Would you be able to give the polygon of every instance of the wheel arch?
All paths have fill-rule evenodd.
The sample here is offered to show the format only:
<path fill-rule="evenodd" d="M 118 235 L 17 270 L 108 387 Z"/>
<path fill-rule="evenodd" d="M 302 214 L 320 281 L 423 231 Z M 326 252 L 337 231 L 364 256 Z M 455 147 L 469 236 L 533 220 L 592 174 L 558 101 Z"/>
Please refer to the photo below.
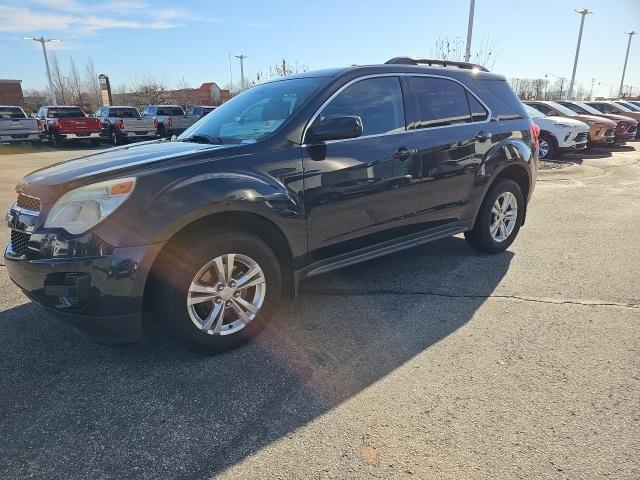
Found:
<path fill-rule="evenodd" d="M 288 240 L 281 228 L 274 222 L 262 215 L 252 212 L 240 210 L 232 210 L 208 214 L 190 222 L 183 226 L 172 235 L 157 254 L 152 264 L 144 286 L 143 301 L 143 310 L 149 310 L 152 305 L 152 298 L 159 290 L 167 263 L 176 253 L 176 248 L 188 241 L 188 237 L 202 230 L 216 228 L 239 229 L 255 235 L 265 242 L 273 251 L 281 265 L 283 292 L 291 297 L 295 295 L 294 271 L 292 250 Z"/>
<path fill-rule="evenodd" d="M 526 218 L 528 202 L 531 186 L 531 182 L 529 173 L 525 167 L 519 164 L 512 164 L 499 171 L 490 184 L 487 193 L 494 184 L 503 179 L 509 179 L 515 181 L 519 186 L 525 200 L 524 212 L 522 221 L 522 225 L 524 225 Z"/>

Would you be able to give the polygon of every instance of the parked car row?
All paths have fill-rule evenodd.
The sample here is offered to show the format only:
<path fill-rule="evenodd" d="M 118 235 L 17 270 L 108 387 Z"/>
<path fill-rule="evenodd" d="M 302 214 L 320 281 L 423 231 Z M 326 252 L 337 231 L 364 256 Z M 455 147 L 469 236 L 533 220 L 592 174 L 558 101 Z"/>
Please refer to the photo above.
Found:
<path fill-rule="evenodd" d="M 544 159 L 557 157 L 563 153 L 599 146 L 622 145 L 628 141 L 640 137 L 640 130 L 637 125 L 640 120 L 640 102 L 612 101 L 592 101 L 584 102 L 567 100 L 549 101 L 536 101 L 524 101 L 528 112 L 533 120 L 541 129 L 539 158 Z"/>
<path fill-rule="evenodd" d="M 9 142 L 46 142 L 55 146 L 65 142 L 87 140 L 93 145 L 98 145 L 104 138 L 114 145 L 119 145 L 133 139 L 149 139 L 169 137 L 180 134 L 198 120 L 216 108 L 211 106 L 194 106 L 186 112 L 179 105 L 148 105 L 141 114 L 134 106 L 101 106 L 93 115 L 87 115 L 79 106 L 43 106 L 39 108 L 34 118 L 29 118 L 19 106 L 0 106 L 0 143 Z"/>

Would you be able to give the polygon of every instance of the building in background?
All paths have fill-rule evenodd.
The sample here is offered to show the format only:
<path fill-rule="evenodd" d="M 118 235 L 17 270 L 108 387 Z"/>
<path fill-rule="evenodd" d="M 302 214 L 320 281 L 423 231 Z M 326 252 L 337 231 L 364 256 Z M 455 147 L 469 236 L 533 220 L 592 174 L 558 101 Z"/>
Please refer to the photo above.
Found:
<path fill-rule="evenodd" d="M 196 88 L 188 88 L 172 90 L 154 89 L 153 91 L 141 92 L 113 93 L 113 105 L 133 105 L 140 108 L 152 103 L 163 104 L 176 104 L 181 106 L 186 109 L 196 105 L 217 106 L 225 102 L 231 98 L 230 90 L 222 89 L 214 82 L 207 82 Z"/>
<path fill-rule="evenodd" d="M 24 106 L 24 99 L 21 84 L 21 80 L 0 79 L 0 105 L 7 105 Z"/>

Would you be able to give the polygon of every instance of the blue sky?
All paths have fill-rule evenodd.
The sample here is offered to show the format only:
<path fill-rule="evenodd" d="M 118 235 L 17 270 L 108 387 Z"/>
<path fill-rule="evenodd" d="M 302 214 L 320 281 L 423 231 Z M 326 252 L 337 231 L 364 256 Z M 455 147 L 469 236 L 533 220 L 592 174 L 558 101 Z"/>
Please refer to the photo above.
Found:
<path fill-rule="evenodd" d="M 283 58 L 306 65 L 311 69 L 358 64 L 379 63 L 398 55 L 430 57 L 437 38 L 466 37 L 468 0 L 395 0 L 391 2 L 328 0 L 320 2 L 282 0 L 275 2 L 248 0 L 234 2 L 194 1 L 100 0 L 2 0 L 0 7 L 0 77 L 23 79 L 23 88 L 44 88 L 46 84 L 42 56 L 38 44 L 21 40 L 23 36 L 43 35 L 64 40 L 56 49 L 61 65 L 66 66 L 70 57 L 81 64 L 88 58 L 93 58 L 97 72 L 109 74 L 113 86 L 152 73 L 174 87 L 184 78 L 192 87 L 209 80 L 225 85 L 230 78 L 228 54 L 245 54 L 247 76 L 251 77 Z M 573 10 L 585 6 L 595 12 L 586 19 L 577 80 L 588 88 L 596 77 L 595 94 L 608 94 L 610 83 L 617 91 L 623 64 L 628 30 L 640 31 L 640 0 L 476 0 L 474 43 L 486 39 L 495 41 L 498 58 L 493 70 L 509 77 L 543 77 L 546 73 L 570 78 L 580 18 Z M 633 39 L 625 84 L 640 88 L 640 38 L 640 34 Z M 235 81 L 239 76 L 238 60 L 231 65 Z"/>

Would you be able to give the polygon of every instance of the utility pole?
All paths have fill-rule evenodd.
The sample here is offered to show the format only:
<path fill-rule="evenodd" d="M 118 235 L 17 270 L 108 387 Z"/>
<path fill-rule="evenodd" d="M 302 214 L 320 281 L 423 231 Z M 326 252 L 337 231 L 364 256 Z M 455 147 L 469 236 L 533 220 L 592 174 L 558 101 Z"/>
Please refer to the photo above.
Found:
<path fill-rule="evenodd" d="M 26 37 L 22 38 L 25 40 L 30 40 L 35 41 L 40 43 L 42 48 L 49 84 L 52 100 L 53 105 L 57 107 L 57 100 L 49 66 L 47 54 L 45 44 L 49 42 L 61 42 L 61 40 L 53 39 L 47 39 L 42 36 L 40 38 Z"/>
<path fill-rule="evenodd" d="M 582 8 L 574 10 L 581 15 L 581 20 L 578 39 L 573 69 L 572 75 L 568 90 L 567 97 L 570 101 L 572 96 L 578 60 L 582 36 L 584 23 L 586 15 L 594 13 L 585 8 Z"/>
<path fill-rule="evenodd" d="M 243 54 L 234 56 L 240 60 L 241 80 L 241 89 L 245 89 L 244 65 L 244 60 L 249 57 Z"/>
<path fill-rule="evenodd" d="M 622 75 L 619 92 L 618 97 L 622 96 L 623 85 L 625 76 L 629 53 L 631 41 L 633 35 L 637 34 L 637 32 L 633 31 L 627 31 L 629 32 L 625 32 L 629 37 L 626 53 L 624 65 Z"/>
<path fill-rule="evenodd" d="M 469 62 L 471 54 L 471 44 L 473 27 L 474 15 L 475 4 L 475 0 L 470 0 L 469 16 L 468 23 L 468 28 L 466 44 L 465 55 L 465 62 Z"/>
<path fill-rule="evenodd" d="M 591 84 L 591 88 L 589 98 L 591 100 L 593 100 L 593 90 L 595 82 L 595 77 L 593 77 L 592 80 Z"/>

